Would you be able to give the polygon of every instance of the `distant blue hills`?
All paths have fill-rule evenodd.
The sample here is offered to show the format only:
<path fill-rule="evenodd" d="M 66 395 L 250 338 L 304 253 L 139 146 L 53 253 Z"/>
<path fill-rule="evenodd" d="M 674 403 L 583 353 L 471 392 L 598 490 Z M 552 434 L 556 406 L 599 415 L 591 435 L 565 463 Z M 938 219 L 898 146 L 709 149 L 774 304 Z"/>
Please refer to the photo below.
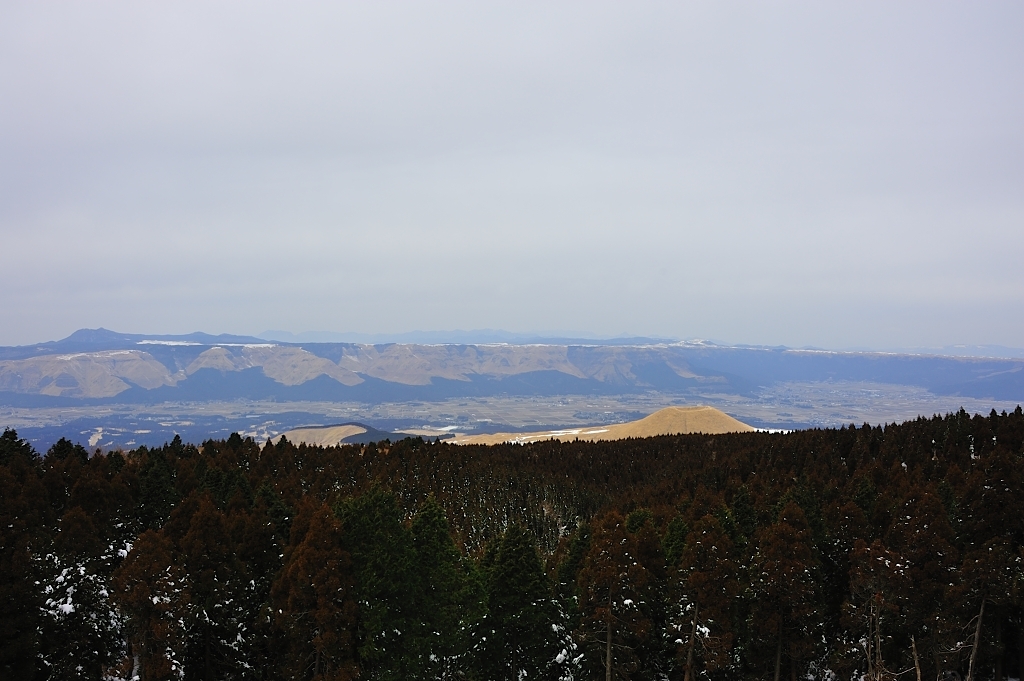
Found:
<path fill-rule="evenodd" d="M 256 336 L 196 333 L 180 335 L 128 334 L 102 329 L 82 329 L 61 340 L 16 347 L 0 347 L 0 405 L 37 406 L 114 403 L 151 404 L 160 402 L 247 399 L 383 402 L 497 395 L 624 394 L 658 391 L 695 395 L 704 393 L 754 395 L 762 387 L 785 382 L 857 381 L 921 387 L 935 394 L 1024 402 L 1024 358 L 951 356 L 931 354 L 826 351 L 757 346 L 730 346 L 701 341 L 680 342 L 653 338 L 575 339 L 538 337 L 494 331 L 412 333 L 420 342 L 361 344 L 351 341 L 324 342 L 270 332 Z"/>

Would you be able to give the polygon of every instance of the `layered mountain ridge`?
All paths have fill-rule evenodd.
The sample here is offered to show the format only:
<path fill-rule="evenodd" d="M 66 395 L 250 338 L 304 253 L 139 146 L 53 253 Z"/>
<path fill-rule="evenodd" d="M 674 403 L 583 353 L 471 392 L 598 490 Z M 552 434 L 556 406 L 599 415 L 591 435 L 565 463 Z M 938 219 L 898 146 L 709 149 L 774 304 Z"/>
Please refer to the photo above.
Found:
<path fill-rule="evenodd" d="M 193 334 L 179 336 L 124 334 L 99 329 L 78 331 L 64 340 L 27 346 L 0 348 L 0 404 L 29 407 L 48 404 L 141 403 L 235 399 L 390 401 L 496 395 L 625 394 L 651 391 L 747 394 L 777 382 L 863 381 L 918 386 L 939 394 L 1010 400 L 1024 399 L 1024 360 L 860 352 L 834 352 L 749 346 L 724 346 L 703 342 L 659 342 L 630 344 L 437 344 L 283 343 L 248 336 Z"/>

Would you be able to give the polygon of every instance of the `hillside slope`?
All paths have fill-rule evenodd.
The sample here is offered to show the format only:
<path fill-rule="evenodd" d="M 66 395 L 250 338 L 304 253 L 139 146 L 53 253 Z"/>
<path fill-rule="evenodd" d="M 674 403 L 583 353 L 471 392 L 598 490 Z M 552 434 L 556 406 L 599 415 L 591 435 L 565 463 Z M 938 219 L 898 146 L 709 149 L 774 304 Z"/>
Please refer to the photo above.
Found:
<path fill-rule="evenodd" d="M 319 427 L 314 426 L 292 429 L 272 439 L 276 443 L 280 443 L 282 438 L 296 445 L 322 446 L 329 447 L 341 444 L 351 444 L 402 439 L 405 435 L 401 433 L 393 433 L 382 431 L 360 423 L 349 423 L 345 424 Z"/>
<path fill-rule="evenodd" d="M 685 407 L 674 406 L 662 409 L 642 419 L 627 423 L 527 433 L 501 433 L 455 437 L 453 444 L 475 444 L 490 445 L 508 442 L 525 443 L 546 440 L 573 441 L 577 439 L 584 441 L 604 441 L 695 433 L 718 434 L 741 432 L 752 432 L 756 429 L 715 408 L 707 406 Z"/>
<path fill-rule="evenodd" d="M 103 330 L 83 330 L 59 342 L 0 349 L 0 404 L 12 406 L 68 406 L 105 403 L 148 404 L 175 401 L 238 400 L 388 402 L 507 395 L 616 395 L 652 392 L 754 396 L 763 387 L 782 382 L 859 381 L 920 387 L 937 394 L 1003 400 L 1024 400 L 1024 360 L 796 350 L 781 348 L 719 346 L 701 342 L 662 343 L 646 345 L 447 345 L 320 343 L 272 343 L 246 337 L 194 334 L 176 337 L 119 334 Z"/>

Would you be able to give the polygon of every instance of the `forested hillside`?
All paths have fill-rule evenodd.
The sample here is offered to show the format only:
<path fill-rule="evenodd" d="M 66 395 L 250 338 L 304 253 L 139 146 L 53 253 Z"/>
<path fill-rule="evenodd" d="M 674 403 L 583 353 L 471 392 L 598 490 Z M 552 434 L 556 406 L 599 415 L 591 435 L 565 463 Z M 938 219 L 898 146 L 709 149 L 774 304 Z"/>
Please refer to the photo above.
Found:
<path fill-rule="evenodd" d="M 1020 674 L 1024 657 L 1022 469 L 1024 414 L 1016 412 L 972 417 L 963 412 L 896 425 L 772 434 L 689 435 L 595 443 L 546 441 L 527 445 L 457 446 L 418 440 L 328 448 L 267 444 L 239 438 L 94 455 L 63 439 L 41 457 L 10 429 L 0 439 L 0 677 L 7 679 L 133 678 L 167 679 L 602 679 L 638 679 L 895 678 L 933 679 L 947 670 L 980 680 Z"/>

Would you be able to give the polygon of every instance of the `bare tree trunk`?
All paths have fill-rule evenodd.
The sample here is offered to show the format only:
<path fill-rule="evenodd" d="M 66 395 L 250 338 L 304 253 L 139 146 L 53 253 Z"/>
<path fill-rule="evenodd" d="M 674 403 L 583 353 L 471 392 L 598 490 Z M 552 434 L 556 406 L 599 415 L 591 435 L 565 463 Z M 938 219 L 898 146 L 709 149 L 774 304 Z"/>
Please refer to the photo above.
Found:
<path fill-rule="evenodd" d="M 691 633 L 689 642 L 684 681 L 691 681 L 692 675 L 693 658 L 698 618 L 698 603 L 694 601 L 694 607 L 691 625 Z"/>
<path fill-rule="evenodd" d="M 779 638 L 777 643 L 777 647 L 775 663 L 774 668 L 774 681 L 779 681 L 780 677 L 780 671 L 782 651 L 782 633 L 780 630 Z"/>
<path fill-rule="evenodd" d="M 914 635 L 913 634 L 911 638 L 912 646 L 912 650 L 916 675 L 916 681 L 922 681 L 922 676 L 921 669 L 916 642 Z"/>
<path fill-rule="evenodd" d="M 974 676 L 975 664 L 980 641 L 980 634 L 985 606 L 985 600 L 983 597 L 975 631 L 974 640 L 971 652 L 967 681 L 974 681 Z"/>
<path fill-rule="evenodd" d="M 606 646 L 606 681 L 612 681 L 613 677 L 612 666 L 613 662 L 612 651 L 612 595 L 610 587 L 609 590 L 607 623 Z"/>

